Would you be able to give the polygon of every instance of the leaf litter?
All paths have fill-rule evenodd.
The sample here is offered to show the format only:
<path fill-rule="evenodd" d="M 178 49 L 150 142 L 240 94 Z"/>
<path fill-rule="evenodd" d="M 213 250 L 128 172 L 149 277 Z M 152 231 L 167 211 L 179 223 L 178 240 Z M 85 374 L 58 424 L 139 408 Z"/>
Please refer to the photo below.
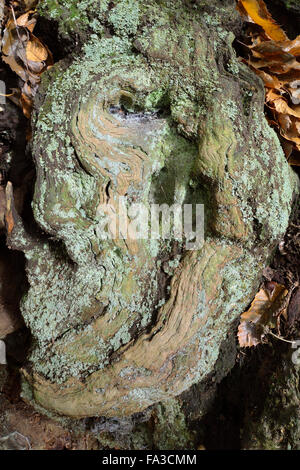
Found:
<path fill-rule="evenodd" d="M 13 89 L 13 101 L 21 107 L 25 116 L 30 119 L 33 107 L 33 101 L 38 89 L 41 80 L 41 76 L 43 72 L 53 65 L 53 57 L 51 52 L 45 44 L 37 37 L 33 34 L 37 21 L 37 14 L 34 8 L 38 2 L 34 0 L 27 0 L 22 2 L 16 1 L 11 3 L 9 7 L 4 8 L 5 15 L 4 26 L 1 48 L 1 55 L 2 59 L 21 79 L 23 83 L 19 90 Z"/>
<path fill-rule="evenodd" d="M 245 63 L 263 80 L 266 91 L 265 95 L 266 115 L 270 125 L 277 130 L 288 162 L 292 165 L 300 166 L 300 34 L 293 40 L 289 39 L 283 29 L 274 21 L 263 0 L 238 0 L 237 8 L 248 25 L 247 32 L 246 57 L 240 59 Z"/>
<path fill-rule="evenodd" d="M 290 40 L 284 30 L 273 19 L 263 0 L 237 0 L 237 8 L 247 25 L 246 35 L 245 54 L 241 61 L 248 65 L 264 82 L 265 90 L 265 104 L 266 116 L 270 124 L 277 132 L 287 159 L 291 165 L 300 166 L 300 34 L 295 39 Z M 294 291 L 299 293 L 299 284 L 298 280 L 288 289 L 282 284 L 270 279 L 260 288 L 248 310 L 241 315 L 238 330 L 238 340 L 241 347 L 253 347 L 265 341 L 266 336 L 270 334 L 284 341 L 293 342 L 280 337 L 280 323 L 282 318 L 287 325 L 290 319 L 288 315 L 290 300 L 295 298 Z M 278 336 L 272 332 L 277 326 Z"/>

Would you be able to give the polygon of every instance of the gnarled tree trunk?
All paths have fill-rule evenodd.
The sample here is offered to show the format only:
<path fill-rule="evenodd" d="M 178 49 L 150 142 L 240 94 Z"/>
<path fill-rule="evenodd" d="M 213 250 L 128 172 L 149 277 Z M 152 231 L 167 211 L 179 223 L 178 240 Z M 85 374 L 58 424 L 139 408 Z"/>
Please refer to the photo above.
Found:
<path fill-rule="evenodd" d="M 21 304 L 22 315 L 32 335 L 32 346 L 28 360 L 22 371 L 22 397 L 44 412 L 74 418 L 101 416 L 127 418 L 155 404 L 159 417 L 168 415 L 174 429 L 181 429 L 177 397 L 185 392 L 186 402 L 195 383 L 199 389 L 198 417 L 207 410 L 211 391 L 233 365 L 235 322 L 252 299 L 260 281 L 261 273 L 279 240 L 285 233 L 298 187 L 298 179 L 287 163 L 278 139 L 264 117 L 264 87 L 259 78 L 236 58 L 232 43 L 242 24 L 234 1 L 160 1 L 120 0 L 116 2 L 65 2 L 69 9 L 47 1 L 42 2 L 41 13 L 50 21 L 59 22 L 60 37 L 74 39 L 74 51 L 44 74 L 33 119 L 33 156 L 37 174 L 32 205 L 36 228 L 29 231 L 13 207 L 14 227 L 8 237 L 9 246 L 25 254 L 29 289 Z M 205 238 L 203 247 L 187 251 L 185 242 L 172 237 L 168 240 L 103 239 L 101 229 L 102 206 L 109 203 L 116 212 L 123 197 L 128 203 L 143 203 L 148 210 L 152 204 L 204 204 Z M 193 440 L 190 433 L 181 446 Z"/>

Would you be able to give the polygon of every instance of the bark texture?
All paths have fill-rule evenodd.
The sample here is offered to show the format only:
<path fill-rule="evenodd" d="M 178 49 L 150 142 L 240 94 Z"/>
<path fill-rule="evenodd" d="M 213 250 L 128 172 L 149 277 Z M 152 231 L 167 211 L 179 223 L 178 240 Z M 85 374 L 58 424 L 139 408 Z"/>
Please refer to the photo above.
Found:
<path fill-rule="evenodd" d="M 43 1 L 42 14 L 59 22 L 61 34 L 76 38 L 82 49 L 58 63 L 45 75 L 36 104 L 37 109 L 33 121 L 34 140 L 32 148 L 37 174 L 32 208 L 38 228 L 33 232 L 27 230 L 13 207 L 14 227 L 9 236 L 8 245 L 25 253 L 30 287 L 22 302 L 22 315 L 34 338 L 27 366 L 23 368 L 23 397 L 44 410 L 75 418 L 92 416 L 127 417 L 163 400 L 170 400 L 206 379 L 220 367 L 221 348 L 236 319 L 251 300 L 260 280 L 261 271 L 287 227 L 294 198 L 298 191 L 298 179 L 286 162 L 276 134 L 268 125 L 263 113 L 264 92 L 262 83 L 247 67 L 239 63 L 232 48 L 235 28 L 240 27 L 234 1 L 197 2 L 120 0 L 112 5 L 108 2 L 70 2 L 63 11 L 51 1 Z M 100 235 L 101 205 L 106 202 L 117 208 L 121 196 L 128 196 L 128 202 L 167 204 L 201 203 L 205 205 L 205 243 L 199 250 L 187 251 L 184 244 L 174 238 L 167 241 L 140 240 L 135 242 L 102 240 Z"/>

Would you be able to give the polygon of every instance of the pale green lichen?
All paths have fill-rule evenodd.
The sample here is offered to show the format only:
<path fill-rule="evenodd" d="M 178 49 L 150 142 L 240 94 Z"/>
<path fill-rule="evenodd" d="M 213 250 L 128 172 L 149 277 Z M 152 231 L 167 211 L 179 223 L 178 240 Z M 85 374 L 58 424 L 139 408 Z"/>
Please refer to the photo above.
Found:
<path fill-rule="evenodd" d="M 110 12 L 108 16 L 108 20 L 110 24 L 114 27 L 114 30 L 117 34 L 124 35 L 136 34 L 139 21 L 139 3 L 135 0 L 120 0 L 116 5 Z"/>

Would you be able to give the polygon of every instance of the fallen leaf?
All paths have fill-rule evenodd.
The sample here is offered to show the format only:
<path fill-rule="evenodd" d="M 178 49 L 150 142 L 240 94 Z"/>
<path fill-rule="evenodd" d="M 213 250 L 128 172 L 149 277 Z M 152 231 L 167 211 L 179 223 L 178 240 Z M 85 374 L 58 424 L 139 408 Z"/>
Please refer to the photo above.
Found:
<path fill-rule="evenodd" d="M 289 92 L 292 103 L 297 105 L 300 104 L 300 87 L 298 88 L 290 88 L 289 86 L 288 90 L 288 94 Z"/>
<path fill-rule="evenodd" d="M 277 112 L 280 113 L 285 114 L 299 118 L 300 118 L 300 107 L 298 106 L 294 106 L 293 108 L 289 106 L 288 105 L 285 99 L 281 98 L 278 98 L 273 101 L 273 104 Z"/>
<path fill-rule="evenodd" d="M 293 40 L 287 40 L 282 43 L 281 44 L 282 49 L 287 52 L 288 52 L 296 57 L 300 55 L 300 35 L 299 35 Z"/>
<path fill-rule="evenodd" d="M 5 220 L 7 232 L 8 235 L 10 235 L 14 227 L 13 206 L 13 190 L 12 183 L 8 181 L 6 188 L 6 207 Z"/>
<path fill-rule="evenodd" d="M 265 288 L 260 289 L 253 300 L 249 309 L 241 315 L 241 321 L 238 330 L 238 336 L 240 347 L 249 347 L 254 346 L 260 343 L 267 331 L 267 327 L 275 327 L 277 316 L 283 314 L 287 307 L 284 302 L 284 301 L 288 294 L 287 290 L 284 286 L 274 282 L 268 282 Z"/>
<path fill-rule="evenodd" d="M 9 56 L 7 57 L 3 56 L 2 59 L 5 63 L 9 65 L 12 71 L 13 71 L 24 81 L 26 81 L 27 77 L 27 75 L 26 70 L 25 70 L 23 65 L 19 64 L 16 60 L 14 56 Z"/>
<path fill-rule="evenodd" d="M 271 40 L 268 41 L 264 41 L 259 43 L 258 45 L 250 46 L 254 57 L 262 58 L 267 59 L 275 59 L 281 62 L 287 62 L 295 58 L 292 53 L 285 50 L 282 43 Z"/>
<path fill-rule="evenodd" d="M 275 76 L 273 76 L 262 70 L 259 70 L 259 68 L 256 72 L 258 76 L 260 76 L 264 82 L 264 83 L 267 88 L 276 89 L 280 89 L 281 87 L 281 83 L 277 77 Z"/>
<path fill-rule="evenodd" d="M 291 165 L 298 166 L 300 166 L 300 160 L 299 155 L 294 155 L 296 156 L 291 155 L 288 159 L 288 163 Z"/>
<path fill-rule="evenodd" d="M 292 122 L 290 127 L 289 130 L 286 130 L 282 128 L 280 128 L 280 132 L 283 137 L 290 141 L 294 142 L 299 149 L 300 151 L 300 135 L 298 127 L 299 127 L 299 123 L 295 122 L 292 117 L 291 120 Z"/>
<path fill-rule="evenodd" d="M 270 125 L 278 132 L 284 151 L 289 163 L 293 165 L 299 165 L 300 155 L 300 34 L 293 40 L 289 40 L 283 30 L 278 26 L 269 13 L 263 0 L 238 0 L 238 9 L 247 22 L 251 18 L 250 26 L 247 30 L 248 37 L 244 45 L 251 54 L 246 59 L 242 59 L 263 81 L 266 91 L 265 95 L 266 115 Z"/>
<path fill-rule="evenodd" d="M 255 324 L 248 321 L 242 321 L 239 326 L 238 329 L 238 335 L 239 345 L 242 347 L 249 347 L 256 346 L 262 342 L 264 332 L 262 327 L 258 328 L 259 327 Z"/>
<path fill-rule="evenodd" d="M 268 37 L 276 41 L 283 41 L 288 39 L 285 33 L 277 23 L 273 19 L 268 10 L 265 4 L 262 0 L 239 0 L 238 4 L 242 6 L 243 8 L 254 22 L 263 28 Z"/>
<path fill-rule="evenodd" d="M 277 117 L 280 125 L 282 129 L 283 128 L 286 132 L 291 127 L 292 123 L 291 119 L 288 114 L 283 114 L 279 113 Z"/>
<path fill-rule="evenodd" d="M 32 97 L 27 96 L 25 93 L 22 93 L 21 96 L 21 103 L 24 115 L 29 119 L 30 119 L 33 107 L 33 102 Z"/>
<path fill-rule="evenodd" d="M 46 61 L 48 54 L 47 50 L 44 46 L 39 39 L 32 35 L 31 36 L 31 37 L 27 44 L 26 49 L 26 54 L 28 61 L 39 62 Z"/>
<path fill-rule="evenodd" d="M 25 4 L 25 11 L 20 11 L 20 6 L 24 9 L 24 2 L 20 3 L 18 2 L 12 7 L 10 16 L 6 23 L 3 35 L 2 44 L 2 60 L 9 65 L 12 70 L 23 80 L 24 85 L 19 93 L 15 93 L 11 98 L 17 105 L 21 106 L 26 117 L 30 118 L 33 105 L 33 99 L 36 93 L 41 80 L 41 74 L 46 70 L 53 65 L 53 58 L 51 53 L 47 46 L 42 43 L 32 32 L 36 24 L 37 19 L 36 14 L 32 8 L 36 7 L 37 2 L 28 0 Z M 16 14 L 14 8 L 16 8 Z"/>

